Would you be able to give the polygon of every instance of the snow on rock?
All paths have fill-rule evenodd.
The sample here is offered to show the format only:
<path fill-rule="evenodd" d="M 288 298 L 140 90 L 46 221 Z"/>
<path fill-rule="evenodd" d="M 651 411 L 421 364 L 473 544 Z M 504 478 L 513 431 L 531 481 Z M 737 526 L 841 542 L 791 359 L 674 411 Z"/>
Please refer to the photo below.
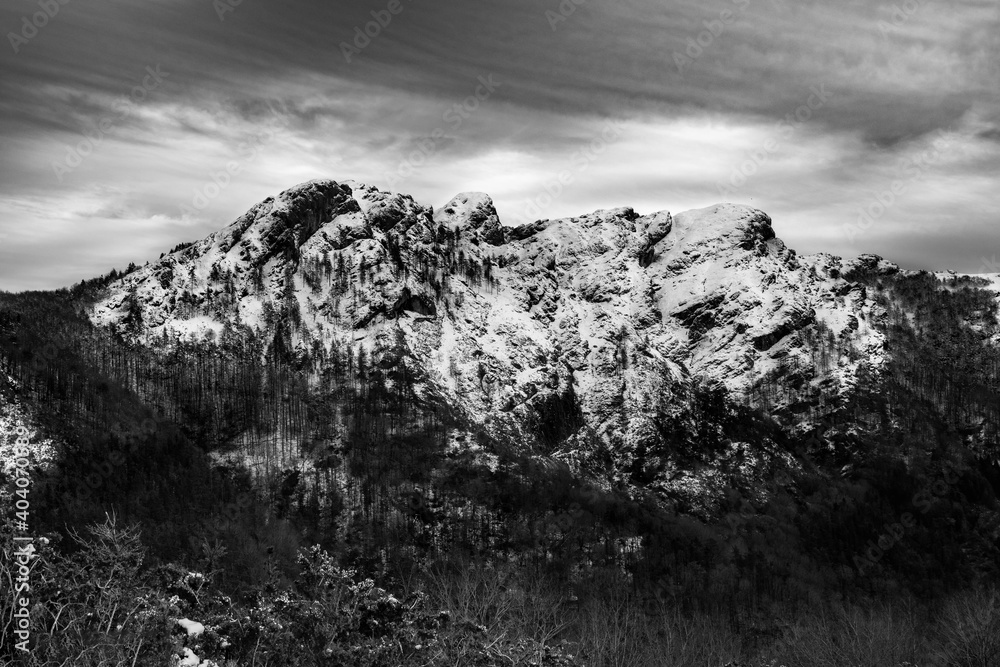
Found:
<path fill-rule="evenodd" d="M 876 368 L 884 358 L 883 341 L 873 325 L 880 312 L 861 286 L 844 277 L 860 270 L 891 272 L 895 266 L 872 255 L 846 261 L 826 254 L 801 258 L 776 238 L 767 214 L 746 206 L 723 204 L 673 215 L 665 211 L 642 216 L 630 208 L 603 210 L 575 217 L 503 227 L 491 199 L 483 193 L 461 193 L 438 210 L 361 183 L 318 180 L 302 184 L 261 202 L 224 229 L 121 278 L 92 310 L 91 319 L 151 345 L 167 345 L 174 333 L 211 340 L 225 338 L 234 327 L 248 326 L 270 341 L 281 333 L 298 355 L 347 344 L 362 348 L 383 368 L 406 362 L 421 398 L 446 402 L 475 422 L 524 439 L 531 416 L 574 391 L 585 425 L 612 444 L 628 448 L 658 437 L 651 417 L 672 407 L 677 388 L 695 379 L 720 384 L 740 396 L 767 375 L 793 369 L 816 384 L 848 387 L 859 362 L 837 359 L 828 370 L 815 369 L 806 334 L 821 323 Z"/>
<path fill-rule="evenodd" d="M 994 273 L 990 273 L 986 274 L 963 274 L 982 279 L 983 283 L 982 288 L 995 292 L 1000 293 L 1000 274 Z"/>
<path fill-rule="evenodd" d="M 183 656 L 174 656 L 174 664 L 178 667 L 219 667 L 215 661 L 209 660 L 202 661 L 190 648 L 183 648 Z"/>
<path fill-rule="evenodd" d="M 484 193 L 463 193 L 456 196 L 442 208 L 435 212 L 435 220 L 444 225 L 467 232 L 491 245 L 500 245 L 504 239 L 503 229 L 491 198 Z"/>
<path fill-rule="evenodd" d="M 204 633 L 205 629 L 204 625 L 198 622 L 189 620 L 190 619 L 177 619 L 177 624 L 185 630 L 188 636 L 195 637 L 199 636 Z"/>
<path fill-rule="evenodd" d="M 199 667 L 200 661 L 199 657 L 189 648 L 183 648 L 183 656 L 178 663 L 180 667 Z"/>
<path fill-rule="evenodd" d="M 775 238 L 770 219 L 762 212 L 748 207 L 725 204 L 680 214 L 674 218 L 673 232 L 661 242 L 662 254 L 649 268 L 658 268 L 662 278 L 658 288 L 659 306 L 664 317 L 672 319 L 684 333 L 692 369 L 737 390 L 745 389 L 760 359 L 781 340 L 815 320 L 815 309 L 795 274 L 798 264 L 793 253 Z"/>
<path fill-rule="evenodd" d="M 879 275 L 890 275 L 900 272 L 899 266 L 875 254 L 862 254 L 856 258 L 843 261 L 842 274 L 849 276 L 854 273 L 863 272 Z"/>
<path fill-rule="evenodd" d="M 16 468 L 19 460 L 26 464 L 24 468 L 30 481 L 37 471 L 45 470 L 54 464 L 58 447 L 52 439 L 45 437 L 34 424 L 30 410 L 26 409 L 17 396 L 17 383 L 8 374 L 0 372 L 0 509 L 5 511 L 13 505 L 13 493 L 15 486 L 11 483 L 18 474 Z M 20 448 L 17 445 L 19 434 L 27 438 L 27 444 Z"/>

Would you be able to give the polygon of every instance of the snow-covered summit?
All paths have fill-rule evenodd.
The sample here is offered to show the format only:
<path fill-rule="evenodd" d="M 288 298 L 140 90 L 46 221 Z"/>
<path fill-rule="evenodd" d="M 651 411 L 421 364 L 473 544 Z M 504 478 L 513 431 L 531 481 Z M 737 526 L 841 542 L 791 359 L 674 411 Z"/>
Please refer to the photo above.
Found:
<path fill-rule="evenodd" d="M 123 277 L 93 309 L 91 319 L 153 344 L 167 334 L 211 339 L 242 323 L 272 341 L 277 333 L 299 355 L 346 344 L 389 357 L 383 363 L 407 363 L 425 395 L 444 400 L 476 422 L 518 430 L 541 403 L 574 389 L 587 425 L 609 439 L 635 441 L 654 436 L 649 416 L 662 409 L 678 384 L 705 379 L 743 395 L 766 377 L 794 375 L 806 401 L 823 387 L 847 386 L 860 359 L 878 368 L 883 358 L 882 339 L 873 326 L 880 308 L 843 276 L 858 267 L 891 270 L 876 257 L 846 262 L 828 255 L 801 259 L 775 236 L 769 216 L 754 208 L 727 203 L 673 215 L 665 211 L 642 215 L 627 207 L 512 227 L 503 226 L 488 194 L 463 192 L 435 211 L 411 198 L 352 181 L 314 180 L 269 197 L 219 232 Z M 817 367 L 813 331 L 819 327 L 859 353 Z"/>
<path fill-rule="evenodd" d="M 465 229 L 479 235 L 483 240 L 492 245 L 498 245 L 504 242 L 504 234 L 492 198 L 485 193 L 473 192 L 459 193 L 433 215 L 438 222 L 461 230 Z"/>

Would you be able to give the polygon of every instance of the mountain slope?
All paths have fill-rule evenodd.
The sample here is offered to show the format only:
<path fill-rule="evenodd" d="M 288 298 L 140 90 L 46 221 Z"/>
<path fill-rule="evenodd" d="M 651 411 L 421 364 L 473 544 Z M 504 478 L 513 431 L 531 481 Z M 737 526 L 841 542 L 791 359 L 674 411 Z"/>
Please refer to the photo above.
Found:
<path fill-rule="evenodd" d="M 404 195 L 390 194 L 362 184 L 321 180 L 300 185 L 258 204 L 227 228 L 123 277 L 91 311 L 95 324 L 115 324 L 124 335 L 153 344 L 173 336 L 217 338 L 245 325 L 287 354 L 316 357 L 337 348 L 362 349 L 377 365 L 405 365 L 414 375 L 419 396 L 448 404 L 472 421 L 521 437 L 537 409 L 572 393 L 579 404 L 580 424 L 608 443 L 634 443 L 657 438 L 652 417 L 670 408 L 674 391 L 692 381 L 716 383 L 745 396 L 763 379 L 796 375 L 796 399 L 812 405 L 851 386 L 860 360 L 877 369 L 884 363 L 883 338 L 872 325 L 882 314 L 862 287 L 843 278 L 855 265 L 880 261 L 869 256 L 850 263 L 826 255 L 800 258 L 776 238 L 766 213 L 726 203 L 673 216 L 665 211 L 643 216 L 628 208 L 604 210 L 573 218 L 541 221 L 514 228 L 502 227 L 488 195 L 463 193 L 435 212 Z M 818 327 L 838 340 L 832 361 L 820 368 L 810 332 Z"/>
<path fill-rule="evenodd" d="M 799 257 L 777 239 L 764 212 L 726 204 L 684 213 L 639 215 L 628 207 L 510 228 L 502 226 L 488 195 L 463 193 L 437 211 L 361 184 L 314 181 L 269 198 L 206 240 L 177 247 L 159 261 L 50 293 L 0 294 L 0 427 L 38 421 L 38 438 L 52 437 L 53 465 L 37 466 L 31 502 L 38 529 L 58 531 L 110 514 L 142 525 L 142 536 L 159 562 L 205 563 L 236 589 L 271 590 L 279 570 L 294 576 L 298 547 L 319 543 L 342 564 L 381 579 L 433 569 L 443 561 L 543 568 L 572 600 L 606 592 L 658 616 L 668 609 L 723 612 L 748 642 L 747 618 L 773 619 L 779 607 L 792 619 L 852 601 L 867 610 L 871 598 L 924 597 L 936 609 L 943 593 L 995 581 L 1000 571 L 1000 323 L 995 280 L 907 271 L 872 255 L 847 261 L 825 254 Z M 243 618 L 228 603 L 219 617 L 191 607 L 188 619 Z M 248 657 L 261 642 L 254 636 L 232 642 Z"/>

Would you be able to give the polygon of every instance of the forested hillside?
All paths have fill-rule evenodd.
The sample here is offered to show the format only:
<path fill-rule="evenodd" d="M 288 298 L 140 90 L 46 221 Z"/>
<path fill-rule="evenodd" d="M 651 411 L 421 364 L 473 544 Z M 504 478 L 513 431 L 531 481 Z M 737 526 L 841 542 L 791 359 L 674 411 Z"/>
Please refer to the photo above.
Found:
<path fill-rule="evenodd" d="M 1000 469 L 997 299 L 984 280 L 885 270 L 862 261 L 835 278 L 837 293 L 805 292 L 848 317 L 815 316 L 754 344 L 761 354 L 781 351 L 743 392 L 696 373 L 646 388 L 637 370 L 626 382 L 651 394 L 638 431 L 627 402 L 595 419 L 589 384 L 560 379 L 512 414 L 523 422 L 484 421 L 448 391 L 434 391 L 405 334 L 388 322 L 371 347 L 337 336 L 302 346 L 303 325 L 281 310 L 264 327 L 228 322 L 214 335 L 150 330 L 148 304 L 123 301 L 121 320 L 96 326 L 91 315 L 137 267 L 52 293 L 0 294 L 0 381 L 8 448 L 16 425 L 53 442 L 54 460 L 31 460 L 31 534 L 48 539 L 34 562 L 30 657 L 5 638 L 3 658 L 18 664 L 169 664 L 171 654 L 202 664 L 539 665 L 780 664 L 791 665 L 995 665 L 999 659 Z M 703 302 L 677 311 L 693 332 L 689 352 L 728 326 L 723 304 Z M 343 283 L 348 273 L 298 260 L 294 285 Z M 622 384 L 647 349 L 625 332 L 617 371 Z M 224 287 L 179 317 L 234 307 Z M 413 317 L 455 318 L 431 297 Z M 857 347 L 881 340 L 878 358 Z M 0 618 L 11 619 L 12 601 L 5 597 Z M 792 272 L 808 271 L 782 253 Z"/>

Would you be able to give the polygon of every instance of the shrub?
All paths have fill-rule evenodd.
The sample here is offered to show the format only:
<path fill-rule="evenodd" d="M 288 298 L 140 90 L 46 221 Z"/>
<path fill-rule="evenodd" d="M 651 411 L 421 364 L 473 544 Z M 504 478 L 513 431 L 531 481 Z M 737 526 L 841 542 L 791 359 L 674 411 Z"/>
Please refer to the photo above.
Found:
<path fill-rule="evenodd" d="M 958 667 L 986 667 L 1000 664 L 1000 591 L 994 588 L 976 590 L 954 598 L 945 605 L 939 625 L 944 647 L 944 652 L 948 658 L 948 664 Z"/>
<path fill-rule="evenodd" d="M 56 665 L 93 666 L 147 664 L 167 664 L 175 646 L 170 635 L 172 607 L 146 585 L 141 573 L 145 554 L 137 526 L 120 527 L 112 514 L 102 523 L 89 526 L 85 536 L 71 530 L 72 551 L 67 554 L 48 547 L 37 552 L 31 582 L 31 652 L 8 653 L 6 657 L 27 665 Z"/>

